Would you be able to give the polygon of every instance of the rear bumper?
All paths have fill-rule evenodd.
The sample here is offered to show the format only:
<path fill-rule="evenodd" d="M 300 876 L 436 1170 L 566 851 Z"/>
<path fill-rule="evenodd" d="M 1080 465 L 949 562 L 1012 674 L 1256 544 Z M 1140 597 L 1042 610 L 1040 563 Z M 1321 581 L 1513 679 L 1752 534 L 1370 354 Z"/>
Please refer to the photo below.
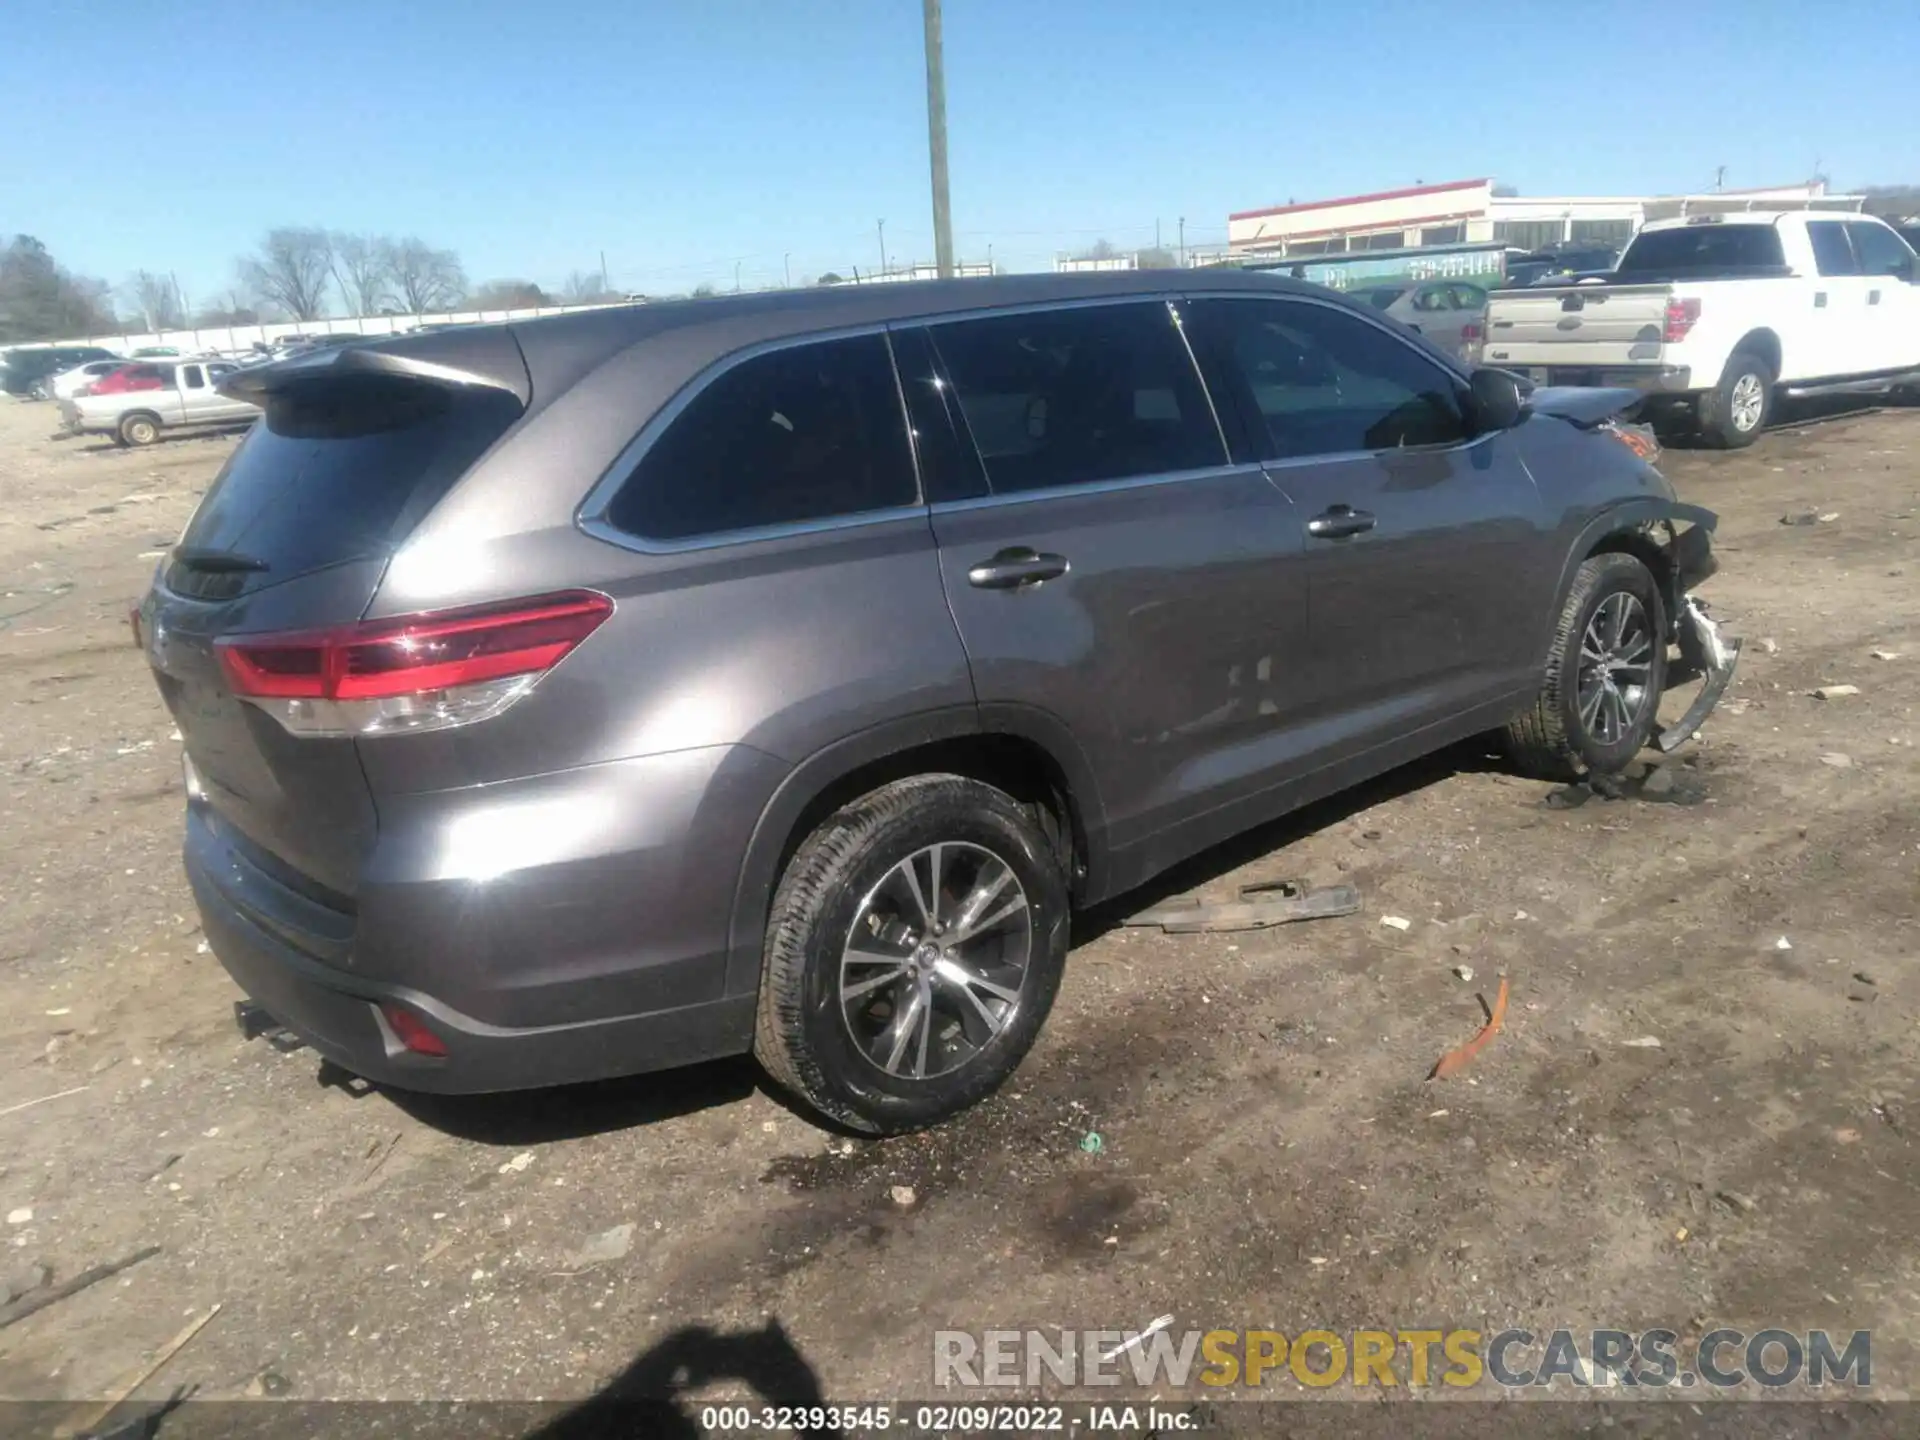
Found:
<path fill-rule="evenodd" d="M 1504 367 L 1525 375 L 1537 384 L 1602 388 L 1624 388 L 1637 390 L 1650 395 L 1680 395 L 1694 390 L 1690 368 L 1686 366 L 1624 366 L 1532 365 L 1504 364 Z"/>
<path fill-rule="evenodd" d="M 685 753 L 658 759 L 529 782 L 546 801 L 557 786 L 616 795 L 629 783 L 651 796 L 639 824 L 662 820 L 677 833 L 649 837 L 630 826 L 589 836 L 581 823 L 542 840 L 547 856 L 494 874 L 498 843 L 490 845 L 482 878 L 444 841 L 448 829 L 473 826 L 473 801 L 417 799 L 431 813 L 408 825 L 397 802 L 352 902 L 319 891 L 254 846 L 200 799 L 188 805 L 183 861 L 210 948 L 246 994 L 280 1024 L 349 1072 L 395 1087 L 435 1093 L 474 1093 L 536 1088 L 668 1068 L 750 1050 L 757 994 L 725 994 L 727 899 L 736 871 L 717 844 L 700 846 L 699 825 L 674 826 L 678 800 L 697 810 L 702 794 L 728 791 L 726 758 Z M 424 1056 L 404 1048 L 380 1011 L 387 1003 L 403 1006 L 444 1044 L 445 1057 Z"/>

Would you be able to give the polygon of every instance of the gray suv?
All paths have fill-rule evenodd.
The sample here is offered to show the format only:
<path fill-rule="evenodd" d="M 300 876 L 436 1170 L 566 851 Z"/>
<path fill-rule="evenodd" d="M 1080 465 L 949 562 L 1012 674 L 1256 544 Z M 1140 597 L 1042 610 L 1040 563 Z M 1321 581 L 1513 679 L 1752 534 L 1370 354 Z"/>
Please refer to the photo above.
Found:
<path fill-rule="evenodd" d="M 1724 684 L 1733 653 L 1685 592 L 1711 570 L 1712 514 L 1682 504 L 1614 417 L 1631 394 L 1538 390 L 1456 361 L 1331 292 L 1264 276 L 1195 272 L 1012 278 L 822 290 L 606 310 L 343 347 L 238 371 L 222 384 L 264 410 L 159 568 L 135 627 L 186 744 L 186 866 L 212 949 L 256 1004 L 339 1066 L 392 1087 L 473 1093 L 587 1080 L 750 1051 L 791 1092 L 841 1124 L 882 1133 L 935 1123 L 993 1092 L 1030 1048 L 1063 976 L 1071 916 L 1250 826 L 1478 731 L 1506 727 L 1523 762 L 1546 771 L 1617 770 L 1645 744 L 1684 739 Z M 1696 715 L 1656 728 L 1671 653 L 1708 674 Z"/>

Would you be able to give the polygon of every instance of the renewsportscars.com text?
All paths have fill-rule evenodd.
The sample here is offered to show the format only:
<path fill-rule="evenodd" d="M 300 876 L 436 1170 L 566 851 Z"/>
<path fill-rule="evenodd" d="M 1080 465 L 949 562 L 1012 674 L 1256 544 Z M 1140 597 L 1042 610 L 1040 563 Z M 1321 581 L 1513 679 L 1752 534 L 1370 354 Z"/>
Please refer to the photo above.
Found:
<path fill-rule="evenodd" d="M 1075 1386 L 1258 1387 L 1277 1385 L 1368 1388 L 1400 1387 L 1603 1388 L 1870 1387 L 1872 1332 L 1714 1329 L 1687 1343 L 1674 1330 L 1535 1330 L 1511 1328 L 1492 1332 L 1464 1329 L 1309 1329 L 1291 1335 L 1275 1330 L 1095 1330 L 934 1332 L 933 1381 L 940 1389 L 1027 1389 L 1045 1384 Z"/>

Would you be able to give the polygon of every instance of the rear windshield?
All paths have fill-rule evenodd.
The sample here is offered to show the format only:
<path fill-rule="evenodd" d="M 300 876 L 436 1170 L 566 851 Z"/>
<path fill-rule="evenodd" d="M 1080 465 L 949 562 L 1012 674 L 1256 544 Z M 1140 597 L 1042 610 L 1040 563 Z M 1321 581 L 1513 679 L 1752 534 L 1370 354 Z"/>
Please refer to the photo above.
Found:
<path fill-rule="evenodd" d="M 1682 274 L 1709 271 L 1762 269 L 1785 266 L 1785 256 L 1778 231 L 1772 224 L 1735 224 L 1715 223 L 1643 232 L 1631 242 L 1620 262 L 1619 274 Z"/>
<path fill-rule="evenodd" d="M 516 398 L 490 387 L 454 387 L 381 378 L 308 383 L 270 397 L 263 416 L 233 453 L 186 529 L 178 548 L 190 569 L 193 556 L 225 555 L 250 561 L 253 588 L 352 560 L 389 554 L 454 483 L 521 415 Z M 188 583 L 172 587 L 196 594 L 200 587 Z"/>

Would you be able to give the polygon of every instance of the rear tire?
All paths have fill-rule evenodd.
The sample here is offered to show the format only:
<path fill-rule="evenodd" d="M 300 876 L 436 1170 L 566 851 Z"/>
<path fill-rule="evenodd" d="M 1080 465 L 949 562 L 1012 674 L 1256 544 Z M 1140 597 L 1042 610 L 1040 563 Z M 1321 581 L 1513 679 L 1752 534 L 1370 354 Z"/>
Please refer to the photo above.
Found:
<path fill-rule="evenodd" d="M 125 445 L 142 446 L 152 444 L 159 438 L 160 428 L 158 421 L 150 415 L 136 413 L 124 417 L 118 428 L 118 436 Z"/>
<path fill-rule="evenodd" d="M 1631 554 L 1605 553 L 1589 557 L 1577 569 L 1558 621 L 1541 691 L 1532 707 L 1506 727 L 1509 749 L 1522 769 L 1542 779 L 1567 780 L 1585 773 L 1616 774 L 1631 762 L 1652 736 L 1665 679 L 1667 622 L 1659 587 L 1649 569 Z"/>
<path fill-rule="evenodd" d="M 1743 448 L 1753 443 L 1771 420 L 1775 374 L 1764 359 L 1750 351 L 1740 351 L 1731 358 L 1717 388 L 1699 397 L 1700 431 L 1710 444 L 1723 449 Z"/>
<path fill-rule="evenodd" d="M 1064 969 L 1069 936 L 1067 879 L 1056 848 L 1029 811 L 997 788 L 957 775 L 922 775 L 884 786 L 840 809 L 812 832 L 789 862 L 773 900 L 765 946 L 754 1052 L 772 1079 L 830 1120 L 868 1133 L 900 1133 L 935 1124 L 987 1098 L 1011 1075 L 1031 1046 L 1050 1008 Z"/>

